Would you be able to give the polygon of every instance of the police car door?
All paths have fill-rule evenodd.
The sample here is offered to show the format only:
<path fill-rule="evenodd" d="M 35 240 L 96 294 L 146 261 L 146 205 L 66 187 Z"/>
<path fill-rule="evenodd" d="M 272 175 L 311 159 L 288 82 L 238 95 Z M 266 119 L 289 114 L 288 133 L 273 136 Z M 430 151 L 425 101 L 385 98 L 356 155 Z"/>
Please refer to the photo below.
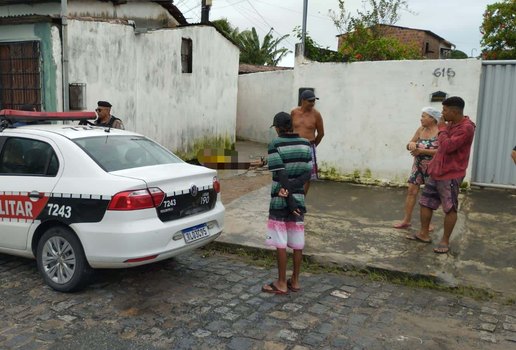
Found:
<path fill-rule="evenodd" d="M 16 137 L 16 133 L 0 134 L 0 248 L 23 250 L 27 248 L 27 237 L 31 225 L 45 207 L 48 200 L 48 195 L 55 186 L 59 178 L 59 160 L 51 141 L 37 136 L 29 137 L 22 135 Z"/>

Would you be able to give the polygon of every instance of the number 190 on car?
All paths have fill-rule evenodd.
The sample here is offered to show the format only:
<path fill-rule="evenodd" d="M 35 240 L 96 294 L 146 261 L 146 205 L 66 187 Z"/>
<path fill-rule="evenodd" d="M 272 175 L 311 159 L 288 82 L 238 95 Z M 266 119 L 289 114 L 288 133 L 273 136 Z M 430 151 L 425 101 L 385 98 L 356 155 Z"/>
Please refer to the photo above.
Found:
<path fill-rule="evenodd" d="M 191 242 L 199 240 L 205 237 L 209 236 L 209 232 L 207 228 L 206 224 L 202 224 L 183 230 L 183 235 L 186 243 L 191 243 Z"/>

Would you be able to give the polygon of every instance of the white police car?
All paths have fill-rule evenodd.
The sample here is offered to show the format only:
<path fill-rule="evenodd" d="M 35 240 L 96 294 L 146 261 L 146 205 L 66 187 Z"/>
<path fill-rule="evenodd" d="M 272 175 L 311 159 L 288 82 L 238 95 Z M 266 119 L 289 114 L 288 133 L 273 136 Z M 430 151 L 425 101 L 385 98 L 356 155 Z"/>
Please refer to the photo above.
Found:
<path fill-rule="evenodd" d="M 70 292 L 85 286 L 93 268 L 123 268 L 156 262 L 207 244 L 220 235 L 224 224 L 224 208 L 218 195 L 220 187 L 214 170 L 186 163 L 164 148 L 146 137 L 129 131 L 99 127 L 57 124 L 45 125 L 42 120 L 75 120 L 95 117 L 94 112 L 56 113 L 30 112 L 3 110 L 0 114 L 0 253 L 36 258 L 38 268 L 46 283 L 57 291 Z M 30 125 L 16 126 L 20 121 Z"/>

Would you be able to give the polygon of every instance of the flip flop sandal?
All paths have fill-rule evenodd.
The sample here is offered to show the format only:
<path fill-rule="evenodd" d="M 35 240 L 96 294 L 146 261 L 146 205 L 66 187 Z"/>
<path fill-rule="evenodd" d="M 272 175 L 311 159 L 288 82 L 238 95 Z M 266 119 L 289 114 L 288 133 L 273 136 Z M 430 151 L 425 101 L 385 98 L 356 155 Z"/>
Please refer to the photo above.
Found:
<path fill-rule="evenodd" d="M 434 253 L 439 254 L 446 254 L 450 251 L 449 246 L 443 245 L 438 245 L 437 247 L 433 249 Z"/>
<path fill-rule="evenodd" d="M 432 243 L 432 241 L 431 239 L 427 240 L 425 240 L 421 238 L 415 234 L 411 235 L 405 236 L 405 238 L 411 240 L 427 244 Z"/>
<path fill-rule="evenodd" d="M 271 282 L 268 286 L 272 289 L 268 289 L 263 286 L 261 290 L 262 292 L 274 294 L 281 295 L 285 295 L 289 294 L 288 288 L 287 291 L 283 291 L 279 289 L 275 286 L 273 282 Z"/>
<path fill-rule="evenodd" d="M 394 228 L 399 229 L 405 229 L 411 227 L 411 224 L 409 223 L 400 223 L 393 225 Z"/>
<path fill-rule="evenodd" d="M 301 288 L 296 288 L 292 286 L 291 278 L 287 280 L 287 285 L 288 289 L 292 291 L 293 292 L 297 292 L 301 290 Z"/>

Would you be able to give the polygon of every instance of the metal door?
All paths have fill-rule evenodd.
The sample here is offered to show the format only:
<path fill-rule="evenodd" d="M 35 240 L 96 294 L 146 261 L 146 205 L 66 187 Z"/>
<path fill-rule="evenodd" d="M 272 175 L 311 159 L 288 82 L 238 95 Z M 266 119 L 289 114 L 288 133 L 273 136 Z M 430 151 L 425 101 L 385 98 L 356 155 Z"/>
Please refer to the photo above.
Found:
<path fill-rule="evenodd" d="M 0 109 L 21 109 L 25 105 L 31 105 L 30 109 L 35 108 L 41 111 L 41 75 L 40 52 L 40 43 L 37 41 L 28 41 L 24 42 L 20 42 L 0 43 Z"/>
<path fill-rule="evenodd" d="M 516 188 L 516 166 L 511 158 L 511 152 L 516 144 L 516 60 L 510 61 L 486 61 L 482 63 L 482 74 L 480 87 L 478 111 L 472 179 L 472 184 L 484 186 Z"/>

